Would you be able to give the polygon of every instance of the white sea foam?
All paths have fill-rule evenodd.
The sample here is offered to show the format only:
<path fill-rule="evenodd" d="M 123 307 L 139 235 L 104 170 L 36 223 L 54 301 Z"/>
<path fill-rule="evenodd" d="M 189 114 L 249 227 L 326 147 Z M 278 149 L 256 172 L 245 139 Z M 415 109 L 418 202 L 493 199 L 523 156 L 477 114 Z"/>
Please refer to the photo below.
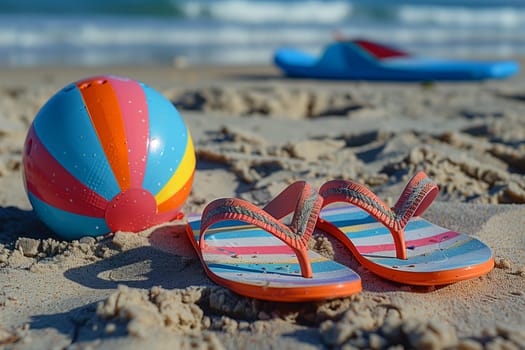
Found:
<path fill-rule="evenodd" d="M 313 43 L 330 39 L 325 30 L 304 26 L 296 28 L 288 28 L 284 30 L 280 26 L 275 27 L 269 26 L 249 28 L 242 24 L 221 24 L 209 26 L 187 25 L 180 24 L 176 25 L 165 23 L 161 25 L 153 26 L 148 22 L 135 21 L 134 23 L 114 21 L 110 23 L 76 20 L 73 26 L 69 21 L 57 21 L 52 25 L 34 25 L 39 28 L 20 28 L 9 24 L 3 25 L 0 17 L 0 47 L 43 47 L 49 45 L 96 46 L 157 45 L 167 46 L 172 45 L 212 45 L 216 46 L 227 45 L 268 45 L 279 43 L 293 42 L 299 44 Z"/>
<path fill-rule="evenodd" d="M 445 26 L 451 25 L 464 27 L 475 26 L 505 27 L 509 28 L 522 27 L 525 23 L 525 9 L 507 7 L 495 8 L 491 7 L 485 8 L 479 8 L 455 6 L 446 7 L 432 6 L 420 6 L 406 5 L 399 8 L 398 14 L 399 18 L 402 22 L 423 24 L 437 24 Z"/>
<path fill-rule="evenodd" d="M 197 2 L 188 2 L 182 6 L 185 13 L 188 17 L 198 17 L 207 12 L 212 17 L 220 20 L 245 23 L 273 23 L 277 22 L 282 23 L 334 23 L 343 21 L 351 15 L 352 9 L 351 3 L 344 1 L 323 1 L 313 0 L 289 2 L 236 0 L 223 0 L 209 3 Z"/>
<path fill-rule="evenodd" d="M 426 56 L 508 56 L 525 54 L 525 7 L 487 7 L 440 5 L 433 6 L 417 4 L 401 5 L 397 2 L 381 1 L 365 2 L 338 0 L 279 1 L 275 0 L 211 0 L 174 1 L 177 16 L 116 16 L 108 14 L 89 15 L 83 14 L 22 14 L 0 15 L 0 64 L 17 65 L 50 64 L 126 64 L 171 63 L 174 57 L 183 56 L 193 63 L 270 63 L 273 52 L 281 46 L 290 46 L 318 55 L 331 40 L 335 29 L 350 38 L 364 38 L 388 43 L 410 52 Z"/>

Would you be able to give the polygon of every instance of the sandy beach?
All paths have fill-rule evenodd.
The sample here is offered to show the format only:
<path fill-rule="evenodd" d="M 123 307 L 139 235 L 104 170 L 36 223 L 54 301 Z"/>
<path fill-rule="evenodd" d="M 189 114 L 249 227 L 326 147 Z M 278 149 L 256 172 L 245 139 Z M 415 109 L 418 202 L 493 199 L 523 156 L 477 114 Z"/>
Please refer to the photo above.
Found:
<path fill-rule="evenodd" d="M 412 349 L 525 349 L 525 74 L 507 80 L 466 83 L 379 83 L 285 79 L 271 66 L 134 67 L 80 68 L 69 67 L 0 69 L 0 97 L 0 349 L 196 349 Z M 192 191 L 184 207 L 185 214 L 201 212 L 207 203 L 218 197 L 238 197 L 262 206 L 294 180 L 305 179 L 317 188 L 328 179 L 347 178 L 364 183 L 392 206 L 410 177 L 422 169 L 441 187 L 439 197 L 423 216 L 434 224 L 470 234 L 492 248 L 497 266 L 483 277 L 437 287 L 415 287 L 386 281 L 363 268 L 340 243 L 330 241 L 335 259 L 355 270 L 362 277 L 363 291 L 351 297 L 312 303 L 279 303 L 245 298 L 210 282 L 184 232 L 184 220 L 167 223 L 137 234 L 122 232 L 104 237 L 68 242 L 55 237 L 38 219 L 27 198 L 22 179 L 22 148 L 27 131 L 38 110 L 52 95 L 68 83 L 99 74 L 125 75 L 151 85 L 176 105 L 191 131 L 197 155 L 197 167 Z"/>

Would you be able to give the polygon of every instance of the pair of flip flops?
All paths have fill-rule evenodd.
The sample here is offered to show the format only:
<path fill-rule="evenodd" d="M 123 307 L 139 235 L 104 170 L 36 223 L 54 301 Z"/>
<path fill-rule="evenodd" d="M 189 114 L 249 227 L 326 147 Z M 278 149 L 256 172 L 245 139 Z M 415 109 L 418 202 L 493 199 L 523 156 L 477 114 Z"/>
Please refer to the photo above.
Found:
<path fill-rule="evenodd" d="M 189 217 L 186 231 L 209 277 L 216 283 L 245 296 L 274 301 L 310 301 L 349 296 L 362 290 L 361 279 L 353 270 L 308 249 L 308 241 L 315 230 L 331 235 L 348 248 L 360 264 L 381 277 L 401 283 L 416 285 L 443 285 L 483 275 L 493 269 L 494 261 L 490 248 L 475 238 L 437 226 L 420 217 L 438 195 L 438 186 L 420 171 L 408 183 L 394 207 L 390 208 L 365 186 L 348 180 L 335 180 L 326 182 L 317 193 L 306 181 L 294 182 L 262 209 L 244 200 L 232 198 L 218 199 L 208 204 L 202 214 Z M 344 203 L 343 206 L 327 207 L 331 203 Z"/>

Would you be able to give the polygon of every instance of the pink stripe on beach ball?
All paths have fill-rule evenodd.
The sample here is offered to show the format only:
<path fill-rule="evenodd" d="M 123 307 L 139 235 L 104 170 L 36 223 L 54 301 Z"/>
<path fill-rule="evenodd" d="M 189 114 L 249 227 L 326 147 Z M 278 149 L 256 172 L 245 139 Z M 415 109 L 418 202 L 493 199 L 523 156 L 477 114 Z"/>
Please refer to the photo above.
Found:
<path fill-rule="evenodd" d="M 149 122 L 148 107 L 145 94 L 142 87 L 136 81 L 113 77 L 106 77 L 114 90 L 122 113 L 128 149 L 128 158 L 130 170 L 130 174 L 131 188 L 140 188 L 144 177 L 148 152 L 149 140 Z"/>

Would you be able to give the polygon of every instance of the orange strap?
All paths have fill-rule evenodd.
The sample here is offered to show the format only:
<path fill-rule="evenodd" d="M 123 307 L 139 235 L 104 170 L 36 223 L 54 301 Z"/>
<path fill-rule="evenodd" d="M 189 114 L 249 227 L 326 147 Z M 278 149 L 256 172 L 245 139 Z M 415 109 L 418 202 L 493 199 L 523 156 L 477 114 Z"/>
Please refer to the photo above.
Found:
<path fill-rule="evenodd" d="M 202 214 L 199 244 L 201 248 L 205 246 L 204 235 L 208 228 L 221 221 L 232 220 L 242 221 L 260 228 L 277 237 L 291 248 L 297 256 L 301 269 L 302 276 L 306 278 L 312 278 L 312 271 L 308 256 L 308 242 L 315 228 L 323 200 L 315 190 L 305 181 L 298 181 L 291 185 L 273 200 L 263 210 L 250 203 L 241 199 L 231 198 L 224 198 L 215 200 L 208 204 Z M 290 225 L 285 225 L 280 219 L 293 212 L 294 214 Z"/>
<path fill-rule="evenodd" d="M 396 256 L 400 259 L 407 259 L 406 246 L 404 235 L 404 230 L 411 217 L 421 215 L 430 205 L 437 196 L 439 192 L 438 186 L 423 172 L 419 172 L 410 180 L 393 208 L 389 208 L 381 199 L 365 186 L 348 180 L 335 180 L 329 181 L 323 184 L 319 192 L 324 200 L 323 207 L 331 203 L 338 202 L 347 202 L 364 210 L 390 230 L 393 237 L 396 250 Z"/>

